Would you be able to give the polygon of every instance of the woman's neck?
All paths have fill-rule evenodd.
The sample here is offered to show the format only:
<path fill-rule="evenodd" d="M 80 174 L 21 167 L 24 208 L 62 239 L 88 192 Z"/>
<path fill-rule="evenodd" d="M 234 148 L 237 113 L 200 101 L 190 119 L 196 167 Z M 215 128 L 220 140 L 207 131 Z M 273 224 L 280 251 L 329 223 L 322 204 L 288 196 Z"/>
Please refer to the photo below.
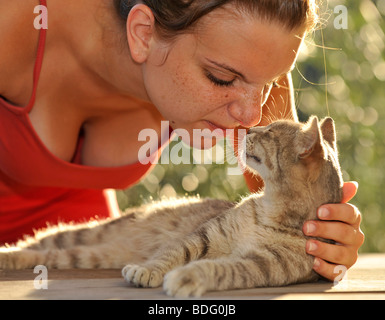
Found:
<path fill-rule="evenodd" d="M 140 100 L 149 101 L 143 82 L 142 71 L 142 66 L 137 64 L 132 60 L 126 38 L 125 23 L 121 19 L 116 11 L 112 0 L 85 0 L 81 1 L 71 0 L 66 2 L 64 7 L 60 1 L 49 3 L 50 29 L 48 35 L 57 23 L 57 29 L 61 34 L 59 35 L 71 48 L 75 57 L 79 60 L 81 67 L 86 69 L 98 78 L 103 87 L 106 87 L 108 91 L 113 91 L 123 96 L 129 96 Z"/>

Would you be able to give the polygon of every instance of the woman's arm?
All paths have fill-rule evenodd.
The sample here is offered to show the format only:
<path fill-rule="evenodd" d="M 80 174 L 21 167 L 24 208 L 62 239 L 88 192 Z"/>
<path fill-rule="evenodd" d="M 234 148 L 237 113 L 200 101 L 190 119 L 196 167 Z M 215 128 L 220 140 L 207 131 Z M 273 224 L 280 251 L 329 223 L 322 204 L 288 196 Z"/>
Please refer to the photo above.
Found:
<path fill-rule="evenodd" d="M 347 182 L 344 186 L 344 197 L 341 204 L 329 204 L 321 207 L 318 212 L 318 216 L 321 221 L 309 221 L 303 226 L 303 231 L 305 235 L 335 240 L 338 244 L 334 245 L 314 240 L 308 240 L 306 247 L 307 252 L 315 257 L 314 270 L 325 278 L 332 281 L 338 276 L 340 276 L 341 269 L 336 266 L 344 266 L 347 270 L 356 262 L 358 254 L 358 250 L 362 245 L 364 241 L 364 235 L 360 229 L 361 215 L 358 209 L 354 206 L 348 203 L 355 195 L 357 191 L 357 183 Z M 263 110 L 263 116 L 260 125 L 264 126 L 278 119 L 291 119 L 298 121 L 294 100 L 294 94 L 291 76 L 289 75 L 279 82 L 280 87 L 273 88 L 269 98 Z M 250 191 L 255 192 L 259 190 L 263 187 L 263 180 L 245 172 L 244 176 Z"/>

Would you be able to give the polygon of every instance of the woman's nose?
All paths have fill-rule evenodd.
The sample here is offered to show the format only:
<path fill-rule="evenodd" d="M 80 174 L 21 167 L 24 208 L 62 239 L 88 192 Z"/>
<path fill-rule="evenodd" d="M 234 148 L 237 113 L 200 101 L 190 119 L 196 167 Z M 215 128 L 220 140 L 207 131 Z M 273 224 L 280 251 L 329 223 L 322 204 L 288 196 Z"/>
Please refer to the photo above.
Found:
<path fill-rule="evenodd" d="M 250 128 L 255 126 L 259 124 L 261 120 L 262 114 L 262 95 L 260 91 L 259 93 L 252 95 L 245 94 L 244 96 L 239 98 L 238 100 L 234 101 L 229 105 L 228 110 L 231 116 L 237 120 L 243 127 Z"/>

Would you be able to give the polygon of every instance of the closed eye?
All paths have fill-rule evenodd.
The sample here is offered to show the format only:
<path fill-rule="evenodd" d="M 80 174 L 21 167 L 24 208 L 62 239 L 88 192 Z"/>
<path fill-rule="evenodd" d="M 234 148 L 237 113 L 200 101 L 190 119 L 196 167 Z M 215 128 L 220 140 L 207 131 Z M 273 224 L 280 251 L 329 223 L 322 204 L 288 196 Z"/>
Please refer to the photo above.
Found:
<path fill-rule="evenodd" d="M 262 162 L 261 158 L 258 157 L 253 155 L 247 154 L 245 155 L 250 158 L 251 158 L 257 162 L 257 163 L 261 163 Z"/>
<path fill-rule="evenodd" d="M 269 125 L 265 128 L 265 132 L 272 133 L 274 133 L 274 130 L 271 125 Z"/>
<path fill-rule="evenodd" d="M 210 72 L 206 72 L 206 77 L 215 85 L 223 87 L 228 87 L 232 86 L 236 79 L 236 78 L 230 81 L 223 80 L 216 77 L 212 74 Z"/>

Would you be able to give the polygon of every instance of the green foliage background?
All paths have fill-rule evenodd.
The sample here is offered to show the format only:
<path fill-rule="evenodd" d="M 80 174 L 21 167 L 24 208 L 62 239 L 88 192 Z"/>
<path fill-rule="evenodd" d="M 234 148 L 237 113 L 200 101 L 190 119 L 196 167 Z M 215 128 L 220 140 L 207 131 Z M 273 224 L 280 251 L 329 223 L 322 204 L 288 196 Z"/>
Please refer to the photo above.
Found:
<path fill-rule="evenodd" d="M 384 20 L 385 10 L 385 0 L 372 1 L 368 0 L 331 0 L 322 6 L 323 27 L 308 37 L 297 65 L 297 70 L 293 72 L 294 85 L 296 89 L 296 99 L 300 120 L 305 121 L 311 113 L 323 117 L 329 115 L 335 119 L 338 132 L 340 155 L 345 180 L 358 181 L 360 186 L 358 194 L 352 202 L 360 209 L 363 217 L 362 228 L 367 238 L 360 252 L 385 252 L 385 195 L 384 191 L 385 183 L 385 84 L 385 24 Z M 248 193 L 242 176 L 227 176 L 227 165 L 214 164 L 210 165 L 195 165 L 189 164 L 171 165 L 157 165 L 154 169 L 141 183 L 125 191 L 117 191 L 119 204 L 122 209 L 164 197 L 190 195 L 228 199 L 235 201 Z M 342 12 L 333 10 L 339 5 L 344 5 L 348 10 L 348 29 L 335 29 L 334 22 L 339 24 Z M 190 164 L 194 157 L 190 151 Z"/>

